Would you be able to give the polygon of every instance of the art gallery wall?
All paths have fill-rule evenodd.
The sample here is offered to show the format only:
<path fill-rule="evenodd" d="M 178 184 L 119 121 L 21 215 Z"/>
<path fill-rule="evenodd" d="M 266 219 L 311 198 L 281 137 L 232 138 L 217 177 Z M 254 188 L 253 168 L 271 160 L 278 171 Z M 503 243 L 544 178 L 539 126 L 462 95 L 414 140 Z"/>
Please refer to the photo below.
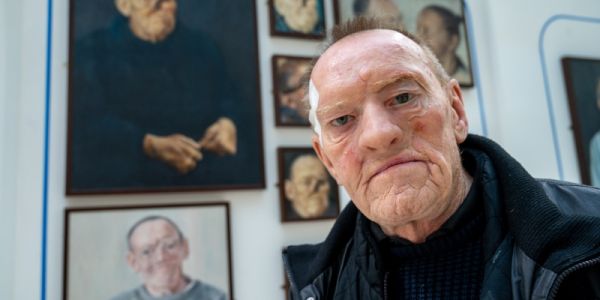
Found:
<path fill-rule="evenodd" d="M 258 18 L 266 189 L 246 191 L 64 197 L 66 153 L 68 0 L 52 0 L 51 73 L 46 74 L 48 27 L 48 1 L 0 1 L 0 131 L 2 135 L 0 151 L 0 268 L 10 271 L 0 272 L 0 299 L 61 299 L 63 256 L 63 213 L 65 207 L 75 207 L 204 202 L 218 200 L 228 200 L 231 206 L 232 246 L 234 293 L 237 299 L 283 299 L 283 269 L 280 257 L 280 249 L 286 244 L 312 242 L 322 240 L 333 222 L 327 221 L 282 224 L 279 220 L 276 149 L 280 146 L 309 146 L 309 129 L 281 129 L 274 126 L 274 118 L 270 59 L 273 54 L 310 56 L 318 52 L 319 42 L 270 37 L 266 1 L 258 1 L 256 5 Z M 510 1 L 468 1 L 470 15 L 472 54 L 479 64 L 479 79 L 475 87 L 463 91 L 473 133 L 486 134 L 497 140 L 522 162 L 535 176 L 561 178 L 557 160 L 564 165 L 563 178 L 578 181 L 574 148 L 559 60 L 562 54 L 570 53 L 600 58 L 600 44 L 596 43 L 600 25 L 580 22 L 557 21 L 548 27 L 545 45 L 548 77 L 553 106 L 558 147 L 561 151 L 560 160 L 554 150 L 553 128 L 550 118 L 538 43 L 542 27 L 553 15 L 566 14 L 600 18 L 600 2 L 593 0 L 559 1 Z M 333 17 L 331 1 L 326 1 L 327 26 L 331 28 Z M 46 82 L 49 77 L 49 107 L 46 111 Z M 343 204 L 349 199 L 342 193 Z"/>

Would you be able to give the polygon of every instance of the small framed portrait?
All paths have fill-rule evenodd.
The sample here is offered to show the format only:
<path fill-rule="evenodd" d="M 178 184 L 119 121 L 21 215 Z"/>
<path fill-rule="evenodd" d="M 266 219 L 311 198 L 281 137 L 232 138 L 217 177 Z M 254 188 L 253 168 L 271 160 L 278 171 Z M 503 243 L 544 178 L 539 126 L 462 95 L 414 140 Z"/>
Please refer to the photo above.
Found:
<path fill-rule="evenodd" d="M 563 69 L 575 142 L 577 152 L 580 174 L 582 183 L 585 184 L 600 187 L 600 58 L 595 59 L 566 57 L 561 60 Z"/>
<path fill-rule="evenodd" d="M 270 31 L 272 36 L 290 37 L 308 39 L 315 39 L 319 40 L 325 38 L 325 25 L 324 0 L 269 0 L 270 20 Z"/>
<path fill-rule="evenodd" d="M 255 7 L 255 1 L 247 0 L 213 1 L 171 0 L 111 0 L 107 1 L 85 0 L 70 0 L 69 91 L 66 195 L 166 192 L 247 189 L 260 189 L 265 187 L 263 159 L 262 126 Z M 232 172 L 242 167 L 246 172 Z"/>
<path fill-rule="evenodd" d="M 303 100 L 305 96 L 305 85 L 307 72 L 309 69 L 313 58 L 305 57 L 274 55 L 272 59 L 273 88 L 275 107 L 275 114 L 276 126 L 287 127 L 309 127 L 308 110 Z"/>
<path fill-rule="evenodd" d="M 344 22 L 352 18 L 360 16 L 384 19 L 388 21 L 400 23 L 407 30 L 423 39 L 438 59 L 451 78 L 455 78 L 463 87 L 473 87 L 473 81 L 471 61 L 466 25 L 464 15 L 464 9 L 462 0 L 334 0 L 336 23 Z"/>
<path fill-rule="evenodd" d="M 158 299 L 166 295 L 178 299 L 234 299 L 232 292 L 232 276 L 229 215 L 229 207 L 227 202 L 215 202 L 198 204 L 177 204 L 166 206 L 147 206 L 100 208 L 67 208 L 65 214 L 65 225 L 63 295 L 64 300 L 86 299 L 93 300 Z"/>
<path fill-rule="evenodd" d="M 340 205 L 338 191 L 338 185 L 334 179 L 328 172 L 317 156 L 312 148 L 291 148 L 283 147 L 278 149 L 279 175 L 279 181 L 281 216 L 281 222 L 304 221 L 326 219 L 333 219 L 338 216 L 340 209 Z"/>

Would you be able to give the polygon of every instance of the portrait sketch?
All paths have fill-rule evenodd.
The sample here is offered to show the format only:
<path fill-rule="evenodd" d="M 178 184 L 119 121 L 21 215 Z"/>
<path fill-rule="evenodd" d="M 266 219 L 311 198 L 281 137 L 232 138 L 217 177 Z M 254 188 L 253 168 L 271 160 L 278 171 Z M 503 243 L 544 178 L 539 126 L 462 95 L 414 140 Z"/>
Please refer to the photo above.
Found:
<path fill-rule="evenodd" d="M 425 41 L 439 60 L 441 64 L 451 77 L 455 78 L 463 87 L 472 87 L 473 83 L 470 54 L 463 8 L 462 0 L 334 0 L 336 22 L 343 22 L 349 19 L 359 16 L 378 18 L 400 23 L 410 32 L 417 35 Z"/>
<path fill-rule="evenodd" d="M 577 152 L 580 174 L 582 183 L 585 184 L 600 187 L 600 59 L 591 59 L 567 57 L 562 59 L 562 64 L 566 85 L 573 131 Z"/>
<path fill-rule="evenodd" d="M 69 133 L 67 167 L 67 194 L 79 194 L 264 188 L 264 176 L 262 146 L 260 97 L 259 93 L 255 12 L 254 2 L 247 0 L 222 1 L 164 0 L 71 0 L 69 84 Z M 247 172 L 230 172 L 242 168 Z M 228 18 L 218 17 L 227 14 Z"/>
<path fill-rule="evenodd" d="M 323 0 L 269 0 L 270 22 L 271 36 L 279 36 L 312 39 L 323 39 L 325 36 L 325 22 L 324 5 Z"/>
<path fill-rule="evenodd" d="M 82 299 L 94 300 L 151 299 L 161 299 L 166 296 L 176 296 L 188 299 L 201 299 L 218 300 L 233 299 L 232 290 L 232 272 L 230 248 L 229 207 L 225 202 L 160 206 L 99 208 L 68 208 L 65 213 L 65 226 L 63 299 L 68 300 Z"/>
<path fill-rule="evenodd" d="M 339 213 L 340 209 L 338 190 L 338 185 L 320 161 L 312 148 L 287 148 L 278 148 L 279 179 L 281 217 L 281 222 L 298 221 L 303 221 L 323 219 L 335 219 Z"/>
<path fill-rule="evenodd" d="M 303 99 L 305 95 L 304 87 L 306 80 L 305 75 L 313 58 L 305 57 L 288 56 L 274 55 L 272 59 L 273 88 L 275 104 L 276 120 L 276 126 L 302 126 L 306 127 L 310 126 L 308 118 L 308 110 L 305 106 Z"/>

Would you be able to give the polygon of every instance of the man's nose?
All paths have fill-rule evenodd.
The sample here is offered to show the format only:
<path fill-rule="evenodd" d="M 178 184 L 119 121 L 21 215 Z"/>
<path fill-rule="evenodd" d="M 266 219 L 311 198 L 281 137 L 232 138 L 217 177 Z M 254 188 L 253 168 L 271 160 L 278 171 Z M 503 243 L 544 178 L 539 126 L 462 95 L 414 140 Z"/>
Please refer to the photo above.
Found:
<path fill-rule="evenodd" d="M 403 138 L 404 132 L 400 126 L 399 121 L 392 111 L 379 103 L 372 103 L 365 105 L 359 125 L 361 129 L 359 132 L 359 147 L 362 149 L 370 152 L 384 150 L 397 143 Z"/>
<path fill-rule="evenodd" d="M 154 255 L 154 260 L 157 262 L 162 262 L 166 254 L 167 249 L 166 249 L 163 247 L 158 247 L 155 252 Z"/>

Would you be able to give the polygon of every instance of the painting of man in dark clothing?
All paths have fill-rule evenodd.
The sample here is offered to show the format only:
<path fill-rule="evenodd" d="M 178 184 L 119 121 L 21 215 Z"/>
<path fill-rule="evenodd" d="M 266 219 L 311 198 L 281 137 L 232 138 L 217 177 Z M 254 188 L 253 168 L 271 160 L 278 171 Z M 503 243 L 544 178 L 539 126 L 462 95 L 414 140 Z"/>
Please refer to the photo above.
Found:
<path fill-rule="evenodd" d="M 235 49 L 237 58 L 230 59 L 233 42 L 222 43 L 215 39 L 217 28 L 188 25 L 178 19 L 181 0 L 115 0 L 113 20 L 83 34 L 77 33 L 90 23 L 74 17 L 72 21 L 71 43 L 68 181 L 67 193 L 77 194 L 111 192 L 131 192 L 244 188 L 259 188 L 264 186 L 260 109 L 258 93 L 255 30 L 254 25 L 238 30 L 239 36 L 229 36 L 247 43 L 243 50 Z M 92 0 L 72 0 L 72 9 L 74 13 L 94 5 Z M 255 24 L 253 10 L 246 16 L 248 24 Z M 197 9 L 196 16 L 211 13 Z M 244 64 L 236 64 L 235 59 L 243 59 Z M 246 172 L 233 172 L 242 169 Z"/>

